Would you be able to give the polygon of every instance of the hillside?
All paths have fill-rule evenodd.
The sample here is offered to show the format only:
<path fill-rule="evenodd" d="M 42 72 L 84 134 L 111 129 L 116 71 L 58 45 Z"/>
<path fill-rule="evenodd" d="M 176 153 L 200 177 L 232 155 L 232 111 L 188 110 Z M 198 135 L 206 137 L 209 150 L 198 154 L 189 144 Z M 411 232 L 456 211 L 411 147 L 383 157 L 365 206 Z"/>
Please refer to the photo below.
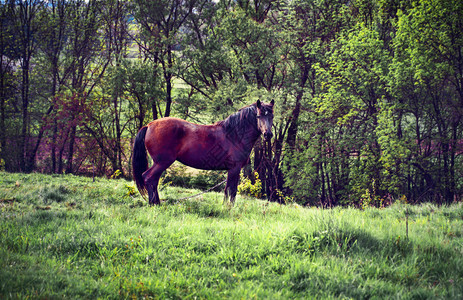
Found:
<path fill-rule="evenodd" d="M 138 194 L 132 195 L 134 183 L 123 180 L 95 179 L 67 175 L 13 174 L 0 172 L 0 298 L 216 298 L 269 298 L 273 299 L 298 298 L 436 298 L 459 299 L 463 298 L 463 207 L 461 203 L 440 207 L 432 205 L 412 206 L 397 203 L 385 209 L 368 208 L 363 211 L 351 208 L 321 209 L 288 205 L 284 206 L 239 196 L 234 207 L 223 206 L 221 193 L 208 193 L 196 198 L 178 202 L 174 200 L 199 192 L 173 187 L 166 187 L 160 190 L 161 199 L 168 199 L 159 207 L 149 207 Z"/>

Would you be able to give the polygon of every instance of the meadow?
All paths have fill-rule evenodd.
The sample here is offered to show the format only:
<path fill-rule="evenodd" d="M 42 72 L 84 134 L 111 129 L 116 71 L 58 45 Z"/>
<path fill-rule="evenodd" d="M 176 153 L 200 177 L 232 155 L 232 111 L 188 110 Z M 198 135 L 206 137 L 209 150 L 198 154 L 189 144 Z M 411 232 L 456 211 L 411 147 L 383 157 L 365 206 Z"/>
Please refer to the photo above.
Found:
<path fill-rule="evenodd" d="M 122 179 L 87 178 L 70 175 L 17 174 L 0 172 L 0 298 L 123 298 L 188 299 L 192 298 L 233 299 L 267 298 L 272 299 L 335 299 L 463 299 L 463 203 L 440 207 L 432 204 L 413 206 L 400 202 L 383 209 L 336 208 L 332 209 L 305 208 L 295 204 L 281 205 L 239 195 L 233 208 L 223 204 L 222 193 L 209 192 L 196 198 L 179 201 L 175 200 L 200 191 L 164 185 L 159 191 L 163 204 L 152 208 L 135 192 L 133 183 Z"/>

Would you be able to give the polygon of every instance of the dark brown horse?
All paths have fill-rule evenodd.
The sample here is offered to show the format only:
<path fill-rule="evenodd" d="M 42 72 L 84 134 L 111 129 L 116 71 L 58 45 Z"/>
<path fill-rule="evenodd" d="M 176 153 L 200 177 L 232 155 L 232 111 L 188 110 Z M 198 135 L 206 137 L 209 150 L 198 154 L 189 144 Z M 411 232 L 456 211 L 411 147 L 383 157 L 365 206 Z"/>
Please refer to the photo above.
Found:
<path fill-rule="evenodd" d="M 198 125 L 180 119 L 168 117 L 153 121 L 139 131 L 134 142 L 132 163 L 133 169 L 133 176 L 139 190 L 142 195 L 148 194 L 150 204 L 160 204 L 157 187 L 161 175 L 176 159 L 184 164 L 195 168 L 207 170 L 228 170 L 227 183 L 225 189 L 225 200 L 229 197 L 233 204 L 236 194 L 240 171 L 247 161 L 254 144 L 262 133 L 266 139 L 271 139 L 272 135 L 273 111 L 274 100 L 269 104 L 265 104 L 259 101 L 251 105 L 244 107 L 224 120 L 211 125 Z M 153 160 L 153 166 L 148 169 L 147 150 Z"/>

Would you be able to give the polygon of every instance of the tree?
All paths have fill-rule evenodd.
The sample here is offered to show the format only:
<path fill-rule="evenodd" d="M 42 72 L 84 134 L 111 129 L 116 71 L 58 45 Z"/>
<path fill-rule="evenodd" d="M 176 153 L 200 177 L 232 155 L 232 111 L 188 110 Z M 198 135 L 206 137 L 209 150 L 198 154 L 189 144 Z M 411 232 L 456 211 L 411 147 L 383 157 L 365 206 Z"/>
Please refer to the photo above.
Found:
<path fill-rule="evenodd" d="M 327 50 L 331 41 L 335 39 L 337 34 L 348 24 L 347 4 L 342 2 L 327 0 L 318 1 L 316 0 L 302 0 L 298 1 L 290 1 L 280 8 L 281 14 L 280 22 L 287 34 L 284 35 L 286 39 L 285 42 L 289 45 L 290 49 L 289 57 L 295 64 L 292 86 L 294 90 L 294 104 L 290 118 L 290 124 L 288 129 L 287 142 L 289 148 L 294 148 L 296 144 L 296 140 L 298 129 L 299 116 L 301 112 L 302 99 L 307 91 L 312 98 L 317 92 L 317 88 L 315 80 L 315 70 L 313 67 L 316 63 L 320 62 L 323 56 L 322 53 Z"/>
<path fill-rule="evenodd" d="M 138 40 L 139 46 L 143 48 L 148 58 L 152 60 L 156 64 L 160 64 L 164 78 L 165 94 L 165 108 L 164 113 L 157 111 L 157 105 L 153 105 L 153 114 L 154 118 L 158 118 L 158 113 L 165 117 L 170 116 L 172 107 L 172 96 L 174 77 L 174 70 L 177 59 L 174 52 L 180 44 L 181 31 L 187 19 L 192 13 L 199 1 L 195 0 L 176 0 L 172 1 L 162 0 L 151 1 L 143 0 L 134 0 L 135 8 L 135 17 L 140 27 L 140 36 Z"/>
<path fill-rule="evenodd" d="M 15 152 L 7 146 L 12 144 L 7 142 L 7 139 L 11 137 L 9 133 L 10 129 L 7 123 L 12 121 L 7 120 L 7 116 L 9 105 L 14 96 L 14 54 L 13 43 L 11 41 L 13 38 L 10 14 L 9 13 L 10 6 L 3 3 L 0 6 L 0 168 L 4 168 L 7 170 L 15 170 L 11 161 L 15 161 L 8 155 Z"/>
<path fill-rule="evenodd" d="M 44 76 L 42 90 L 44 91 L 40 96 L 49 100 L 47 109 L 45 113 L 44 120 L 40 125 L 39 133 L 36 139 L 35 145 L 29 157 L 29 164 L 34 166 L 37 152 L 41 143 L 46 130 L 50 127 L 46 119 L 54 110 L 54 103 L 53 99 L 58 96 L 69 74 L 68 70 L 63 70 L 62 66 L 63 62 L 62 54 L 65 42 L 69 32 L 68 29 L 67 20 L 70 16 L 70 6 L 66 0 L 55 0 L 48 3 L 49 5 L 40 12 L 39 19 L 41 26 L 41 30 L 37 37 L 38 48 L 43 56 L 43 63 L 37 67 L 49 76 Z M 51 157 L 52 165 L 51 172 L 56 172 L 57 168 L 56 153 L 56 142 L 58 127 L 56 121 L 52 126 Z"/>
<path fill-rule="evenodd" d="M 292 179 L 292 174 L 297 174 L 299 169 L 291 170 L 295 166 L 292 162 L 299 161 L 297 152 L 301 151 L 300 145 L 307 145 L 306 139 L 320 143 L 315 148 L 315 153 L 321 158 L 325 150 L 321 144 L 324 140 L 325 131 L 322 124 L 318 125 L 319 131 L 313 132 L 311 127 L 315 126 L 307 120 L 322 122 L 323 117 L 311 114 L 317 114 L 313 101 L 323 87 L 317 77 L 316 70 L 317 65 L 326 66 L 326 53 L 330 51 L 333 43 L 341 32 L 350 26 L 349 6 L 342 2 L 334 1 L 288 1 L 278 8 L 278 21 L 283 31 L 284 44 L 288 49 L 287 58 L 291 66 L 288 70 L 286 89 L 291 96 L 286 98 L 284 105 L 284 116 L 286 121 L 284 127 L 279 131 L 287 134 L 285 140 L 286 150 L 284 167 L 286 183 L 286 193 L 295 192 L 291 189 L 297 176 Z M 317 159 L 313 161 L 316 176 L 312 179 L 316 186 L 321 186 L 321 197 L 323 204 L 326 198 L 325 191 L 325 174 L 321 159 Z"/>
<path fill-rule="evenodd" d="M 101 15 L 104 22 L 103 27 L 105 30 L 105 40 L 107 43 L 106 47 L 113 56 L 111 60 L 112 64 L 109 74 L 111 85 L 110 87 L 111 101 L 110 105 L 112 109 L 108 115 L 112 120 L 113 128 L 109 131 L 115 134 L 114 139 L 112 151 L 109 151 L 110 155 L 108 155 L 112 163 L 113 171 L 119 170 L 123 173 L 122 163 L 123 155 L 122 137 L 123 131 L 121 118 L 122 112 L 123 80 L 121 76 L 123 72 L 121 64 L 122 59 L 126 58 L 129 44 L 128 27 L 129 25 L 127 4 L 118 0 L 109 0 L 104 7 L 105 12 Z M 94 136 L 97 141 L 101 143 L 99 136 Z M 92 130 L 91 132 L 96 132 Z"/>
<path fill-rule="evenodd" d="M 8 2 L 10 16 L 12 23 L 12 33 L 17 47 L 12 47 L 16 53 L 15 56 L 20 60 L 21 76 L 21 82 L 20 86 L 21 94 L 21 116 L 22 120 L 21 127 L 21 135 L 18 143 L 20 154 L 20 170 L 30 172 L 33 166 L 28 161 L 30 138 L 30 117 L 29 113 L 31 101 L 30 94 L 30 85 L 31 61 L 37 49 L 37 45 L 35 37 L 39 31 L 39 25 L 37 21 L 38 13 L 43 6 L 43 1 L 38 0 L 16 1 L 12 0 Z"/>
<path fill-rule="evenodd" d="M 431 198 L 448 203 L 452 202 L 461 183 L 457 181 L 456 171 L 462 163 L 458 155 L 459 144 L 462 136 L 463 95 L 462 91 L 463 81 L 463 58 L 461 54 L 463 46 L 462 30 L 463 4 L 457 1 L 434 1 L 430 0 L 417 3 L 407 11 L 399 13 L 395 49 L 397 54 L 394 67 L 394 86 L 398 95 L 404 97 L 402 102 L 409 107 L 408 113 L 414 120 L 417 145 L 415 152 L 413 165 L 417 173 L 413 185 L 418 187 L 418 177 L 424 178 L 426 182 L 425 191 L 415 197 L 420 198 L 427 194 Z"/>
<path fill-rule="evenodd" d="M 70 41 L 65 49 L 67 59 L 66 66 L 70 73 L 70 87 L 73 94 L 85 99 L 92 91 L 103 75 L 111 60 L 111 49 L 106 49 L 101 42 L 99 32 L 102 25 L 100 16 L 99 3 L 96 1 L 77 0 L 71 3 L 70 30 Z M 70 129 L 68 147 L 66 172 L 71 173 L 73 170 L 73 160 L 75 140 L 78 126 L 76 125 Z"/>

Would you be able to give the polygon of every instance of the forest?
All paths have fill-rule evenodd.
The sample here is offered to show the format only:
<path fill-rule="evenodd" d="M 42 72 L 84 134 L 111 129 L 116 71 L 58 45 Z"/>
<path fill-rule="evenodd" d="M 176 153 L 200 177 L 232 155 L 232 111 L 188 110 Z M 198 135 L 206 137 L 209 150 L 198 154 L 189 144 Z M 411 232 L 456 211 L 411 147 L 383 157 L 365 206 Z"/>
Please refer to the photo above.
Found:
<path fill-rule="evenodd" d="M 131 177 L 131 146 L 138 129 L 155 119 L 172 115 L 201 125 L 217 122 L 244 106 L 260 100 L 266 102 L 275 101 L 273 139 L 269 143 L 259 140 L 243 173 L 252 182 L 261 181 L 264 196 L 270 201 L 283 203 L 293 201 L 301 204 L 328 207 L 342 205 L 383 207 L 399 199 L 409 203 L 432 202 L 438 204 L 450 204 L 463 198 L 463 2 L 451 0 L 141 0 L 122 1 L 116 0 L 7 0 L 0 2 L 0 170 L 10 172 L 70 174 Z"/>

